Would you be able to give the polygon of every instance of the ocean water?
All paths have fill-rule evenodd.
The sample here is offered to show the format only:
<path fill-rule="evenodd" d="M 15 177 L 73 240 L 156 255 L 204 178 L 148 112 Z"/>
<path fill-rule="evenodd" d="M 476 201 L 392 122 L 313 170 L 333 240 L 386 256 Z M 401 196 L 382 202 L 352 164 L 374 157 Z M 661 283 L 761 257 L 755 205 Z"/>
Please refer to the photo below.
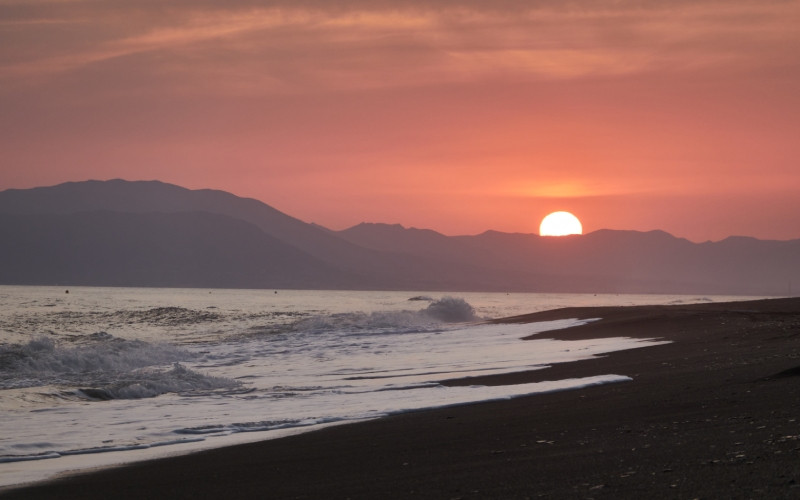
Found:
<path fill-rule="evenodd" d="M 485 320 L 568 306 L 663 304 L 746 299 L 742 297 L 702 297 L 647 295 L 445 293 L 174 289 L 17 287 L 0 285 L 0 486 L 38 480 L 63 471 L 101 466 L 241 442 L 268 439 L 330 425 L 431 408 L 524 396 L 544 392 L 631 381 L 626 374 L 605 374 L 595 377 L 503 386 L 444 387 L 440 380 L 531 370 L 624 349 L 640 348 L 660 343 L 653 339 L 612 338 L 570 342 L 547 339 L 520 341 L 522 337 L 579 324 L 578 319 L 526 324 L 490 325 Z"/>

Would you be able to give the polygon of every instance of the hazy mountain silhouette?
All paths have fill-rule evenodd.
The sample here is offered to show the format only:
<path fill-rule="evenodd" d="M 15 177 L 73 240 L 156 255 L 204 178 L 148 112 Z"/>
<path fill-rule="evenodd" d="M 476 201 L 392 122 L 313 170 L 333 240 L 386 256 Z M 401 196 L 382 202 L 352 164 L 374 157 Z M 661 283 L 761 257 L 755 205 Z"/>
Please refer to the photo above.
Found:
<path fill-rule="evenodd" d="M 368 264 L 373 258 L 372 253 L 345 242 L 325 231 L 287 215 L 255 199 L 242 198 L 223 191 L 206 189 L 193 190 L 157 181 L 126 181 L 117 179 L 108 181 L 69 182 L 55 186 L 21 190 L 8 190 L 0 193 L 0 213 L 42 213 L 65 214 L 94 210 L 139 213 L 207 212 L 225 215 L 254 224 L 266 233 L 288 244 L 304 250 L 325 260 L 356 262 L 360 265 Z"/>
<path fill-rule="evenodd" d="M 719 242 L 693 243 L 661 231 L 640 232 L 636 231 L 601 230 L 586 234 L 555 238 L 526 234 L 490 231 L 474 236 L 448 237 L 430 230 L 408 229 L 398 225 L 378 224 L 361 224 L 337 233 L 352 243 L 379 250 L 393 248 L 415 255 L 432 258 L 448 258 L 451 262 L 498 270 L 513 269 L 526 277 L 536 276 L 536 283 L 522 288 L 552 291 L 666 293 L 750 294 L 780 295 L 791 294 L 793 284 L 800 284 L 800 240 L 782 241 L 766 241 L 743 237 L 731 237 Z M 508 282 L 510 289 L 517 289 L 521 279 L 513 278 Z"/>
<path fill-rule="evenodd" d="M 50 187 L 0 192 L 0 283 L 287 288 L 613 292 L 782 295 L 791 293 L 792 284 L 800 283 L 800 241 L 765 241 L 741 237 L 698 244 L 658 231 L 645 232 L 600 230 L 586 235 L 553 238 L 488 231 L 479 235 L 449 237 L 430 230 L 383 224 L 361 224 L 340 232 L 298 220 L 259 201 L 213 190 L 192 190 L 156 181 L 79 181 Z"/>
<path fill-rule="evenodd" d="M 99 210 L 126 213 L 169 213 L 202 212 L 224 215 L 250 223 L 282 243 L 288 245 L 337 269 L 341 280 L 331 275 L 317 286 L 328 288 L 352 288 L 356 282 L 364 288 L 388 288 L 392 282 L 398 287 L 413 288 L 417 279 L 412 279 L 412 274 L 426 268 L 429 264 L 413 257 L 401 255 L 386 256 L 379 252 L 352 244 L 338 237 L 330 231 L 289 216 L 255 199 L 242 198 L 220 190 L 193 190 L 157 181 L 128 181 L 127 180 L 71 182 L 55 186 L 21 190 L 7 190 L 0 193 L 0 213 L 29 214 L 70 214 Z M 425 279 L 432 286 L 439 282 Z M 299 282 L 295 287 L 305 286 Z"/>
<path fill-rule="evenodd" d="M 0 252 L 4 264 L 0 269 L 1 283 L 207 287 L 249 287 L 266 288 L 327 286 L 333 281 L 358 286 L 362 284 L 333 267 L 278 240 L 249 223 L 222 215 L 196 212 L 178 213 L 129 213 L 102 211 L 91 211 L 72 214 L 0 214 Z"/>

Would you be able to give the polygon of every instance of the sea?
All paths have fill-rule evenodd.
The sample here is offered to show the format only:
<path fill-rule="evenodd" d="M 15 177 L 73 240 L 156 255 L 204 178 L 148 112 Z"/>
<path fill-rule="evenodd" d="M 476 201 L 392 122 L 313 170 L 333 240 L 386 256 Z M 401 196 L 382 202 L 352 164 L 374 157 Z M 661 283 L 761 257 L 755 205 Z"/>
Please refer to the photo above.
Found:
<path fill-rule="evenodd" d="M 487 324 L 487 320 L 570 306 L 607 306 L 734 301 L 761 297 L 591 294 L 478 293 L 64 287 L 0 286 L 0 486 L 40 481 L 57 474 L 278 437 L 400 413 L 504 399 L 610 383 L 631 383 L 630 375 L 610 373 L 591 377 L 501 386 L 442 386 L 443 380 L 533 370 L 626 349 L 638 349 L 662 343 L 642 330 L 640 338 L 609 338 L 579 341 L 548 340 L 546 332 L 577 325 L 592 319 L 516 324 Z M 520 340 L 531 335 L 542 335 L 534 340 Z"/>

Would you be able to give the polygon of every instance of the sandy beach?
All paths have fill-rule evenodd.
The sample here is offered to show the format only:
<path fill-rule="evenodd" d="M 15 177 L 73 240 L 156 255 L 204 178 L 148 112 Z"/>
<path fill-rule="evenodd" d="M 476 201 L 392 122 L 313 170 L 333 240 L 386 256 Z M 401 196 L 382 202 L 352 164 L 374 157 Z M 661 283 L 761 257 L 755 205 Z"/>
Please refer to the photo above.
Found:
<path fill-rule="evenodd" d="M 800 498 L 800 298 L 745 302 L 613 308 L 573 308 L 526 315 L 505 321 L 536 321 L 567 318 L 603 318 L 585 325 L 542 334 L 547 337 L 569 339 L 621 336 L 666 339 L 672 343 L 626 351 L 531 372 L 445 381 L 449 384 L 508 384 L 607 374 L 627 375 L 632 381 L 495 402 L 410 413 L 362 423 L 333 427 L 292 437 L 213 450 L 60 478 L 44 483 L 0 492 L 6 498 L 525 498 Z"/>

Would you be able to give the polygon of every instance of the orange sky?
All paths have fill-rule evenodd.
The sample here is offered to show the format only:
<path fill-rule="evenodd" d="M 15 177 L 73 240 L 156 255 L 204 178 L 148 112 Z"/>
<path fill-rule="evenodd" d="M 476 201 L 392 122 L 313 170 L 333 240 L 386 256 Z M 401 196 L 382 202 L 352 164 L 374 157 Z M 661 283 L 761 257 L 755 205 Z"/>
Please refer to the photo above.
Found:
<path fill-rule="evenodd" d="M 666 231 L 695 241 L 718 240 L 734 234 L 776 239 L 800 238 L 800 3 L 796 1 L 515 1 L 399 1 L 182 1 L 0 0 L 0 189 L 30 187 L 84 179 L 158 179 L 192 188 L 217 188 L 261 200 L 293 216 L 338 230 L 363 221 L 397 223 L 453 234 L 475 234 L 488 229 L 534 233 L 548 211 L 570 210 L 582 220 L 585 232 L 604 228 Z"/>

